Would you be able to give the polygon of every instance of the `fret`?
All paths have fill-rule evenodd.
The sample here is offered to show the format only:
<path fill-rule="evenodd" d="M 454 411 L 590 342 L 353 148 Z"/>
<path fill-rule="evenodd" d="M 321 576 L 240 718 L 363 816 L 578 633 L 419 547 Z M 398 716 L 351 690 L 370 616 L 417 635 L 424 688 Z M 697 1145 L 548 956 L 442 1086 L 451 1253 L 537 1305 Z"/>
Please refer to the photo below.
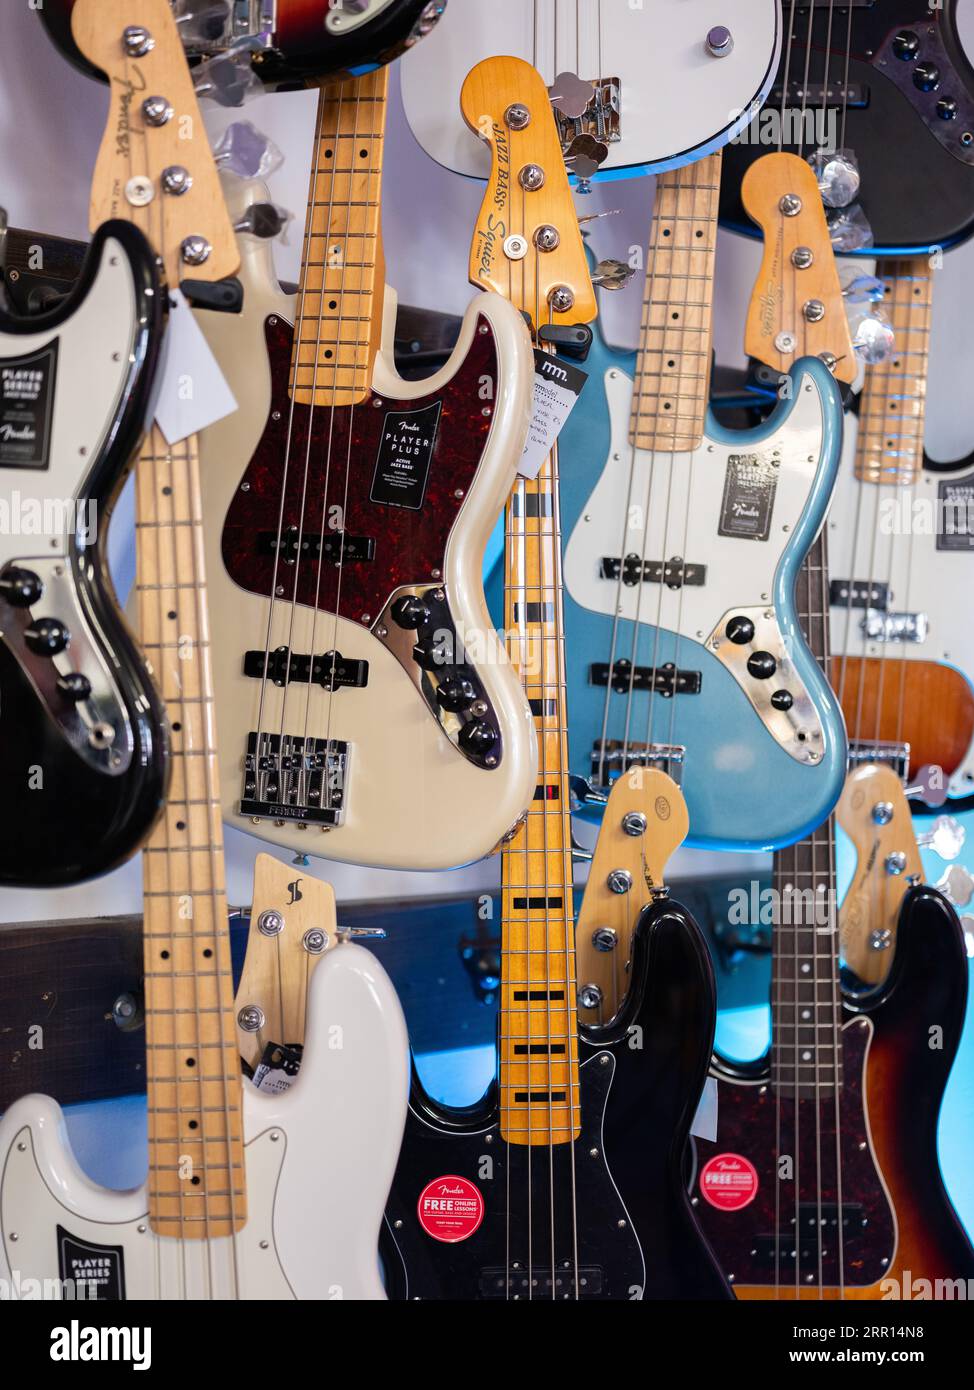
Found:
<path fill-rule="evenodd" d="M 642 449 L 663 448 L 680 452 L 697 448 L 703 437 L 708 397 L 714 263 L 721 156 L 718 152 L 687 167 L 658 175 L 651 243 L 647 254 L 645 290 L 630 423 L 630 442 Z M 686 372 L 687 359 L 693 365 L 704 359 L 705 371 Z M 676 405 L 686 401 L 686 412 Z"/>
<path fill-rule="evenodd" d="M 388 72 L 383 69 L 346 81 L 330 81 L 320 87 L 300 278 L 301 282 L 291 368 L 292 396 L 300 404 L 351 405 L 365 398 L 370 389 L 372 368 L 381 338 L 384 285 L 380 211 Z M 350 339 L 341 311 L 347 296 L 356 296 L 354 322 L 365 325 L 368 331 Z"/>
<path fill-rule="evenodd" d="M 926 258 L 883 261 L 880 268 L 885 290 L 884 306 L 893 326 L 895 337 L 893 352 L 886 361 L 866 368 L 861 397 L 855 469 L 859 481 L 877 483 L 891 478 L 901 485 L 918 482 L 923 464 L 923 441 L 927 367 L 931 318 L 932 275 Z M 913 447 L 890 452 L 888 440 L 909 441 Z M 892 382 L 910 381 L 913 391 L 889 390 Z M 895 467 L 883 466 L 876 457 L 896 457 Z M 904 358 L 911 358 L 912 371 L 903 371 Z M 911 402 L 904 411 L 903 402 Z"/>

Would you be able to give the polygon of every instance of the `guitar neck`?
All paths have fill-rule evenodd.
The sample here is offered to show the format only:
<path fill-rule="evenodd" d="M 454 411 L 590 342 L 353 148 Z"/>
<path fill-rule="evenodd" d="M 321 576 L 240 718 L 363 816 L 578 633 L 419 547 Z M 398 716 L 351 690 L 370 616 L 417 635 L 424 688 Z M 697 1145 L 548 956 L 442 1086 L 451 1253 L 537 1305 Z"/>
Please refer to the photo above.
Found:
<path fill-rule="evenodd" d="M 654 218 L 647 260 L 640 338 L 635 374 L 630 429 L 631 442 L 641 450 L 688 451 L 700 446 L 704 434 L 710 379 L 713 289 L 722 155 L 718 152 L 686 167 L 661 174 L 657 179 Z"/>
<path fill-rule="evenodd" d="M 241 1117 L 241 1083 L 233 1014 L 233 992 L 224 879 L 224 861 L 209 646 L 198 457 L 195 437 L 170 447 L 157 427 L 152 428 L 137 466 L 137 596 L 141 639 L 167 707 L 172 731 L 172 777 L 170 797 L 163 816 L 143 851 L 150 1223 L 156 1234 L 194 1240 L 225 1236 L 241 1229 L 246 1219 Z"/>
<path fill-rule="evenodd" d="M 538 739 L 540 772 L 534 798 L 516 838 L 502 852 L 502 978 L 500 1012 L 500 1079 L 501 1133 L 511 1143 L 547 1145 L 572 1141 L 580 1132 L 570 800 L 569 796 L 557 452 L 553 452 L 535 480 L 519 479 L 507 507 L 505 618 L 509 655 L 520 673 L 531 707 Z"/>
<path fill-rule="evenodd" d="M 388 76 L 385 68 L 358 78 L 324 83 L 320 87 L 291 370 L 292 395 L 298 403 L 320 405 L 353 405 L 369 394 L 374 360 L 381 343 L 384 285 L 384 268 L 380 224 L 381 191 Z"/>
<path fill-rule="evenodd" d="M 802 841 L 775 853 L 773 873 L 774 900 L 779 907 L 772 933 L 772 1080 L 780 1094 L 811 1099 L 824 1098 L 842 1083 L 841 997 L 837 922 L 834 818 L 830 818 Z M 829 595 L 826 531 L 825 527 L 808 552 L 796 585 L 796 611 L 812 652 L 828 677 L 830 664 Z"/>
<path fill-rule="evenodd" d="M 928 257 L 880 262 L 885 293 L 883 305 L 895 332 L 895 349 L 883 363 L 867 367 L 860 402 L 855 472 L 860 481 L 909 485 L 919 480 L 923 464 L 923 448 L 932 300 L 932 277 Z"/>

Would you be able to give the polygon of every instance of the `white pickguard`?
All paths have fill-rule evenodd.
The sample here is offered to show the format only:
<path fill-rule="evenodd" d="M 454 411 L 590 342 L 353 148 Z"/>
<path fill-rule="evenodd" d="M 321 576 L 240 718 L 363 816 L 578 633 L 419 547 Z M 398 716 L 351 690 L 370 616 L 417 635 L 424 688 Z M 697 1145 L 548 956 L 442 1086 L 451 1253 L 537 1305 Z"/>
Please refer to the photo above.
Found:
<path fill-rule="evenodd" d="M 598 482 L 567 544 L 564 581 L 575 602 L 590 610 L 662 628 L 704 642 L 725 613 L 772 603 L 775 570 L 807 501 L 817 471 L 824 426 L 820 396 L 808 376 L 799 379 L 797 400 L 785 426 L 757 445 L 718 443 L 706 438 L 694 453 L 667 454 L 633 449 L 629 441 L 632 380 L 615 367 L 605 374 L 605 387 L 611 423 L 611 449 Z M 719 535 L 728 460 L 731 455 L 756 453 L 764 460 L 774 459 L 776 450 L 780 464 L 767 541 Z M 649 560 L 677 558 L 707 567 L 705 584 L 674 589 L 653 582 L 630 586 L 599 577 L 601 558 L 632 553 Z M 648 533 L 641 524 L 648 517 Z"/>
<path fill-rule="evenodd" d="M 120 408 L 137 332 L 135 291 L 128 259 L 120 244 L 110 237 L 105 243 L 100 266 L 84 300 L 74 313 L 60 324 L 37 333 L 0 334 L 0 369 L 6 361 L 31 355 L 57 340 L 58 348 L 48 468 L 44 469 L 0 466 L 0 492 L 9 516 L 0 527 L 0 565 L 33 555 L 66 556 L 75 518 L 72 502 L 85 491 L 85 480 L 106 443 Z"/>
<path fill-rule="evenodd" d="M 66 1142 L 62 1112 L 53 1100 L 37 1095 L 21 1099 L 0 1119 L 0 1278 L 13 1297 L 38 1297 L 24 1281 L 58 1279 L 58 1225 L 80 1242 L 121 1248 L 125 1299 L 384 1299 L 377 1252 L 379 1230 L 402 1139 L 409 1087 L 408 1038 L 393 984 L 370 952 L 346 942 L 322 959 L 310 983 L 306 1047 L 299 1077 L 283 1096 L 265 1096 L 245 1081 L 243 1118 L 249 1218 L 234 1238 L 183 1240 L 157 1237 L 148 1225 L 146 1189 L 118 1193 L 94 1186 L 78 1166 Z"/>
<path fill-rule="evenodd" d="M 861 628 L 865 610 L 838 605 L 831 608 L 831 635 L 834 654 L 863 657 L 883 657 L 946 663 L 959 669 L 969 681 L 974 681 L 974 628 L 970 616 L 971 592 L 974 579 L 974 551 L 940 549 L 926 518 L 935 517 L 939 484 L 968 475 L 969 469 L 934 474 L 923 469 L 919 481 L 910 487 L 859 483 L 854 474 L 858 422 L 851 415 L 847 420 L 843 458 L 829 524 L 829 564 L 833 578 L 879 581 L 890 586 L 889 607 L 891 612 L 924 614 L 930 623 L 924 642 L 898 641 L 882 644 L 869 640 Z M 974 741 L 951 779 L 951 793 L 968 796 L 974 784 Z M 912 533 L 894 518 L 923 517 Z"/>
<path fill-rule="evenodd" d="M 257 826 L 239 813 L 247 735 L 257 730 L 262 681 L 242 675 L 243 651 L 266 647 L 269 599 L 243 590 L 229 578 L 221 552 L 221 533 L 228 506 L 262 435 L 270 407 L 270 385 L 264 325 L 268 315 L 293 316 L 293 300 L 280 293 L 268 243 L 247 236 L 240 238 L 245 305 L 241 314 L 200 313 L 197 318 L 241 407 L 200 436 L 201 468 L 224 813 L 229 822 L 288 848 L 346 862 L 433 871 L 473 861 L 491 852 L 528 806 L 535 784 L 538 746 L 524 691 L 490 622 L 481 586 L 485 544 L 512 486 L 527 427 L 532 379 L 530 342 L 522 320 L 510 303 L 491 293 L 477 296 L 467 313 L 456 352 L 465 355 L 475 331 L 477 313 L 486 315 L 494 330 L 499 358 L 499 386 L 489 444 L 450 536 L 443 579 L 459 632 L 481 637 L 476 663 L 505 739 L 501 765 L 493 771 L 475 767 L 451 743 L 396 657 L 363 625 L 302 606 L 292 607 L 276 603 L 269 644 L 312 653 L 337 649 L 346 657 L 369 661 L 368 686 L 331 692 L 299 682 L 282 689 L 266 682 L 260 729 L 344 740 L 351 745 L 344 824 L 328 831 L 265 819 Z M 376 361 L 374 390 L 396 400 L 431 394 L 454 373 L 452 361 L 437 376 L 414 382 L 401 381 L 391 363 L 396 298 L 387 291 L 385 351 Z M 232 214 L 264 196 L 260 187 L 226 186 Z"/>
<path fill-rule="evenodd" d="M 597 77 L 621 79 L 621 140 L 610 144 L 604 169 L 675 161 L 706 153 L 709 141 L 719 145 L 749 122 L 744 110 L 770 88 L 781 45 L 779 0 L 537 0 L 452 0 L 436 28 L 401 60 L 402 92 L 407 121 L 420 144 L 440 164 L 464 175 L 486 179 L 490 164 L 489 149 L 468 129 L 457 106 L 466 74 L 483 59 L 500 55 L 520 57 L 538 68 L 549 87 L 558 73 L 573 72 L 587 82 Z M 731 30 L 735 46 L 729 57 L 715 58 L 704 47 L 709 30 L 719 24 Z"/>

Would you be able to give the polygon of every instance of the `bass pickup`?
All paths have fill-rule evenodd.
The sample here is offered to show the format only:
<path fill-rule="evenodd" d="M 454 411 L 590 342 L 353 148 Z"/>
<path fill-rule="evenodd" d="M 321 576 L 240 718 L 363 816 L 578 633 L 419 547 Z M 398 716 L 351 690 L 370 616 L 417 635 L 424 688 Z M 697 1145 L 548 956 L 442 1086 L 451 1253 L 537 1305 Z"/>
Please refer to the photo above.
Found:
<path fill-rule="evenodd" d="M 700 671 L 677 670 L 672 662 L 659 667 L 633 666 L 627 659 L 620 659 L 613 663 L 611 670 L 611 684 L 615 693 L 625 693 L 630 690 L 658 694 L 665 698 L 670 698 L 675 694 L 700 694 L 702 679 Z M 606 687 L 610 680 L 610 668 L 608 663 L 593 663 L 590 669 L 590 683 L 594 686 Z"/>
<path fill-rule="evenodd" d="M 316 559 L 323 558 L 336 564 L 348 562 L 368 562 L 374 559 L 375 541 L 370 537 L 352 536 L 340 531 L 330 531 L 306 536 L 294 525 L 280 533 L 270 532 L 258 532 L 257 553 L 264 555 L 279 555 L 287 564 L 295 564 L 300 559 Z"/>
<path fill-rule="evenodd" d="M 703 586 L 706 581 L 706 566 L 684 562 L 679 556 L 666 561 L 644 561 L 635 553 L 626 556 L 624 560 L 614 557 L 603 557 L 600 562 L 599 578 L 614 580 L 622 579 L 623 584 L 630 587 L 638 586 L 640 582 L 647 583 L 663 583 L 671 589 L 678 590 L 684 586 Z"/>
<path fill-rule="evenodd" d="M 889 584 L 876 581 L 860 581 L 837 578 L 830 580 L 830 605 L 834 607 L 856 609 L 871 609 L 883 612 L 888 611 L 889 597 Z"/>
<path fill-rule="evenodd" d="M 369 661 L 344 658 L 339 651 L 332 650 L 315 657 L 292 653 L 287 646 L 282 646 L 269 653 L 255 650 L 246 652 L 244 658 L 244 676 L 261 679 L 265 677 L 278 687 L 283 687 L 293 682 L 318 684 L 325 690 L 333 691 L 339 688 L 364 688 L 368 685 Z"/>

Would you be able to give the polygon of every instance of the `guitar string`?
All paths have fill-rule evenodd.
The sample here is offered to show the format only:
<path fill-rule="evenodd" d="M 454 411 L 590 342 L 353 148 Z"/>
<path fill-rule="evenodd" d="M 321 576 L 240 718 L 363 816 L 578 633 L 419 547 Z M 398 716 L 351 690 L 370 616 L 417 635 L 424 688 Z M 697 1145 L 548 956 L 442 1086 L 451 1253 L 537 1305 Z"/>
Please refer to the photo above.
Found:
<path fill-rule="evenodd" d="M 325 756 L 328 809 L 332 809 L 333 779 L 328 770 L 328 755 L 332 746 L 331 734 L 336 693 L 335 680 L 347 529 L 348 502 L 352 468 L 352 455 L 357 389 L 354 384 L 358 368 L 352 368 L 353 392 L 346 416 L 347 429 L 338 554 L 332 634 L 331 678 L 326 693 Z M 366 195 L 364 199 L 363 226 L 369 227 L 374 178 L 381 175 L 382 145 L 385 123 L 385 77 L 383 69 L 378 81 L 373 75 L 368 81 L 369 131 L 366 146 L 368 160 L 365 176 Z M 321 559 L 319 563 L 312 615 L 311 653 L 316 650 L 320 586 L 323 567 L 331 458 L 336 418 L 336 401 L 333 395 L 329 419 L 328 462 L 322 499 L 320 538 Z M 378 259 L 378 221 L 374 239 L 363 233 L 360 237 L 349 230 L 352 220 L 354 163 L 349 164 L 345 239 L 347 260 L 352 239 L 363 241 L 362 263 L 371 255 L 373 295 L 383 296 L 384 287 L 376 285 L 376 267 Z M 359 146 L 364 77 L 356 83 L 356 98 L 349 144 Z M 338 312 L 338 360 L 341 356 L 341 328 L 345 314 L 347 270 L 342 276 Z M 311 702 L 311 685 L 309 681 L 304 730 L 306 746 Z M 336 166 L 342 137 L 340 120 L 336 142 Z M 381 199 L 381 184 L 375 191 L 375 202 Z M 379 169 L 372 163 L 378 149 Z"/>
<path fill-rule="evenodd" d="M 315 198 L 320 172 L 320 162 L 323 140 L 321 127 L 324 117 L 326 88 L 321 86 L 315 123 L 314 151 L 308 199 L 307 222 L 303 244 L 303 260 L 299 277 L 298 299 L 293 338 L 293 362 L 289 371 L 290 385 L 287 426 L 284 444 L 276 543 L 272 571 L 265 636 L 264 667 L 261 679 L 258 707 L 255 754 L 255 770 L 256 792 L 260 797 L 264 706 L 269 676 L 270 652 L 278 594 L 278 580 L 283 549 L 284 521 L 293 448 L 295 441 L 296 400 L 301 372 L 300 361 L 308 295 L 312 238 L 315 222 Z M 312 379 L 312 400 L 316 389 L 317 354 Z M 302 549 L 300 529 L 297 538 L 299 563 Z M 322 272 L 322 304 L 324 299 L 324 266 Z M 296 572 L 292 577 L 295 593 L 298 577 Z M 284 676 L 289 676 L 289 663 Z"/>
<path fill-rule="evenodd" d="M 165 255 L 165 220 L 161 203 L 158 208 L 159 223 L 154 237 L 151 229 L 155 209 L 154 200 L 142 210 L 132 207 L 132 220 L 148 238 L 157 255 L 161 258 Z M 159 484 L 156 445 L 162 440 L 153 421 L 147 435 L 150 454 L 153 495 L 152 515 L 158 520 L 162 492 Z M 157 1149 L 152 1130 L 153 1123 L 148 1118 L 149 1166 L 147 1182 L 150 1223 L 154 1203 L 153 1187 L 158 1171 Z M 154 1042 L 155 1018 L 147 998 L 146 1021 L 147 1069 L 147 1104 L 151 1106 L 152 1096 L 148 1075 Z M 180 1240 L 178 1247 L 180 1258 L 178 1266 L 181 1278 L 181 1296 L 185 1300 L 187 1281 L 187 1242 Z M 143 125 L 136 128 L 142 134 L 143 146 L 142 168 L 150 168 L 148 129 Z M 185 1224 L 184 1191 L 181 1183 L 177 1185 L 178 1220 L 181 1231 Z M 173 1084 L 177 1136 L 182 1136 L 179 1087 Z M 137 567 L 136 584 L 140 588 L 145 560 L 145 545 L 137 548 Z M 135 90 L 131 61 L 123 58 L 123 65 L 127 90 Z M 175 962 L 171 953 L 169 971 L 169 993 L 171 1000 L 175 1001 Z M 157 1261 L 157 1297 L 161 1288 L 159 1273 L 162 1249 L 162 1237 L 156 1237 Z M 171 859 L 168 853 L 163 856 L 167 891 L 171 886 Z M 162 591 L 161 586 L 154 598 L 162 635 Z M 134 174 L 133 142 L 130 141 L 127 149 L 129 178 Z M 147 877 L 147 860 L 143 859 L 143 898 Z M 140 596 L 148 610 L 149 600 L 143 587 Z M 158 563 L 158 547 L 161 530 L 159 526 L 156 537 L 156 555 Z M 162 652 L 160 651 L 159 683 L 162 684 Z M 161 287 L 168 298 L 168 276 Z M 166 714 L 171 726 L 169 703 L 165 702 Z M 167 922 L 170 901 L 167 894 Z M 148 954 L 144 945 L 144 957 Z M 154 898 L 150 902 L 154 903 L 159 900 Z M 140 480 L 137 476 L 136 487 Z"/>
<path fill-rule="evenodd" d="M 162 529 L 161 525 L 163 505 L 159 499 L 166 495 L 165 486 L 159 484 L 159 459 L 157 448 L 162 439 L 161 433 L 154 425 L 149 428 L 148 440 L 151 451 L 153 490 L 153 514 L 157 519 L 155 552 L 158 563 L 160 557 Z M 203 1143 L 203 1199 L 206 1263 L 209 1296 L 212 1297 L 212 1245 L 210 1233 L 209 1194 L 209 1175 L 207 1145 Z M 178 1015 L 173 1011 L 171 1059 L 172 1065 L 172 1083 L 175 1102 L 177 1138 L 176 1147 L 180 1147 L 182 1139 L 182 1122 L 180 1088 L 176 1066 Z M 163 589 L 160 585 L 156 601 L 160 648 L 160 668 L 169 659 L 166 655 Z M 171 872 L 174 850 L 170 839 L 168 819 L 164 816 L 161 827 L 165 837 L 164 861 L 167 889 L 171 886 Z M 158 1146 L 150 1143 L 150 1151 L 154 1158 L 150 1160 L 149 1181 L 149 1197 L 150 1211 L 153 1204 L 152 1184 L 163 1182 L 158 1163 Z M 160 203 L 158 229 L 153 243 L 165 262 L 167 246 L 165 211 Z M 171 941 L 169 976 L 170 998 L 175 1009 L 177 965 L 176 936 Z M 184 1229 L 186 1219 L 184 1195 L 179 1167 L 180 1155 L 176 1167 L 180 1230 Z M 203 1040 L 199 1037 L 200 1023 L 199 980 L 194 967 L 193 976 L 195 1019 L 198 1043 Z M 173 448 L 167 444 L 166 455 L 170 473 L 169 497 L 175 497 L 174 481 L 176 469 Z M 190 846 L 193 838 L 189 814 L 189 785 L 187 756 L 185 748 L 182 755 L 186 787 L 186 822 L 190 830 Z M 142 132 L 144 168 L 153 167 L 149 156 L 149 132 L 145 124 L 135 127 Z M 186 1268 L 187 1248 L 185 1238 L 181 1237 L 180 1252 L 182 1257 L 181 1268 L 184 1298 L 186 1295 Z M 189 874 L 190 902 L 196 901 L 193 883 L 193 854 L 191 848 L 187 854 Z M 225 1123 L 229 1126 L 229 1103 L 226 1091 L 225 1066 L 221 1048 L 221 1073 L 224 1078 L 224 1109 Z M 143 856 L 143 885 L 151 884 L 150 860 L 146 856 L 152 852 L 148 847 Z M 200 633 L 200 594 L 198 585 L 193 590 L 196 613 L 196 632 Z M 131 89 L 135 85 L 132 79 L 132 60 L 123 59 L 126 81 Z M 231 1196 L 231 1226 L 235 1225 L 233 1218 L 232 1194 L 233 1182 L 229 1137 L 227 1143 Z M 215 858 L 208 826 L 207 842 L 211 873 L 215 873 Z M 168 529 L 175 561 L 176 549 L 175 528 L 172 515 Z M 185 724 L 184 700 L 181 693 L 179 699 L 181 723 Z M 128 152 L 130 177 L 133 169 L 132 148 L 134 142 L 130 142 Z M 199 553 L 194 542 L 193 557 L 195 571 L 199 563 Z M 167 916 L 171 928 L 171 900 L 166 896 Z M 151 229 L 152 211 L 151 206 L 146 213 L 147 230 Z M 188 935 L 195 948 L 195 917 L 194 926 Z M 190 498 L 191 513 L 196 512 L 196 498 Z M 197 1087 L 201 1095 L 204 1082 L 197 1078 Z M 187 455 L 193 446 L 187 441 L 184 445 Z M 179 678 L 175 677 L 177 689 L 182 690 Z M 214 920 L 214 939 L 216 939 L 217 924 Z M 223 1036 L 221 1016 L 220 1027 L 221 1044 Z M 199 1068 L 205 1077 L 205 1063 Z M 197 641 L 197 660 L 199 660 L 200 648 Z M 169 671 L 170 680 L 175 676 L 174 671 Z M 151 1027 L 152 1014 L 150 1010 L 148 1018 Z M 174 562 L 173 576 L 178 572 Z M 187 492 L 189 482 L 187 465 Z M 155 1190 L 161 1195 L 161 1186 Z M 205 1050 L 198 1047 L 200 1054 Z M 158 1254 L 161 1260 L 161 1247 Z M 172 501 L 170 509 L 175 508 Z"/>
<path fill-rule="evenodd" d="M 299 597 L 303 554 L 307 544 L 308 502 L 313 458 L 320 472 L 321 458 L 315 447 L 315 424 L 318 411 L 318 390 L 323 351 L 325 284 L 335 250 L 341 258 L 341 295 L 335 327 L 335 348 L 325 389 L 329 397 L 327 434 L 324 444 L 324 477 L 320 492 L 313 491 L 312 506 L 320 495 L 323 522 L 327 518 L 337 398 L 339 394 L 342 332 L 344 320 L 344 294 L 348 257 L 347 238 L 344 252 L 332 246 L 334 217 L 339 199 L 336 192 L 341 155 L 343 115 L 347 88 L 354 84 L 357 117 L 364 77 L 351 84 L 339 82 L 335 134 L 327 133 L 333 148 L 325 154 L 332 159 L 326 220 L 318 236 L 322 239 L 322 270 L 318 312 L 314 319 L 314 358 L 299 512 L 298 553 L 292 580 L 285 678 L 281 708 L 280 744 L 283 764 L 284 730 L 291 697 L 290 669 L 294 654 L 294 634 L 299 606 Z M 316 619 L 321 577 L 325 563 L 323 529 L 315 574 L 316 578 L 309 657 L 310 664 L 304 730 L 305 740 L 313 685 Z M 307 783 L 314 761 L 303 742 L 300 757 L 299 798 L 307 795 Z M 319 204 L 317 180 L 312 186 L 309 217 L 312 238 Z M 326 115 L 336 104 L 322 93 L 319 102 L 320 121 L 319 136 L 323 134 Z M 331 779 L 326 741 L 324 761 L 323 789 L 327 791 L 327 809 L 331 808 Z M 307 265 L 303 271 L 306 285 L 311 277 L 311 241 Z M 345 209 L 347 225 L 350 220 L 351 179 L 349 175 L 348 205 Z M 344 536 L 339 532 L 339 567 L 344 548 Z M 301 359 L 303 336 L 296 344 L 297 362 Z M 300 706 L 300 693 L 295 691 L 294 702 Z M 353 390 L 356 370 L 352 368 Z M 330 700 L 326 692 L 326 708 Z"/>
<path fill-rule="evenodd" d="M 706 355 L 702 364 L 704 369 L 703 399 L 705 403 L 709 394 L 712 333 L 712 298 L 715 273 L 715 247 L 722 154 L 707 155 L 693 170 L 707 181 L 703 184 L 693 181 L 693 215 L 696 216 L 698 196 L 701 191 L 708 192 L 707 209 L 704 217 L 706 229 L 695 227 L 687 249 L 687 294 L 691 284 L 699 280 L 701 311 L 709 331 L 700 333 Z M 670 721 L 667 742 L 671 747 L 675 745 L 678 687 L 683 631 L 691 505 L 694 494 L 694 474 L 701 440 L 697 439 L 699 419 L 699 405 L 695 401 L 694 426 L 694 446 L 688 451 L 686 504 L 684 512 L 684 522 L 679 554 L 683 569 L 678 593 L 674 651 L 673 688 L 670 700 Z M 700 248 L 708 266 L 701 276 L 694 273 L 694 243 L 697 239 L 703 243 Z M 681 361 L 686 351 L 686 335 L 688 328 L 681 333 Z M 667 545 L 661 558 L 662 565 L 666 565 Z"/>

